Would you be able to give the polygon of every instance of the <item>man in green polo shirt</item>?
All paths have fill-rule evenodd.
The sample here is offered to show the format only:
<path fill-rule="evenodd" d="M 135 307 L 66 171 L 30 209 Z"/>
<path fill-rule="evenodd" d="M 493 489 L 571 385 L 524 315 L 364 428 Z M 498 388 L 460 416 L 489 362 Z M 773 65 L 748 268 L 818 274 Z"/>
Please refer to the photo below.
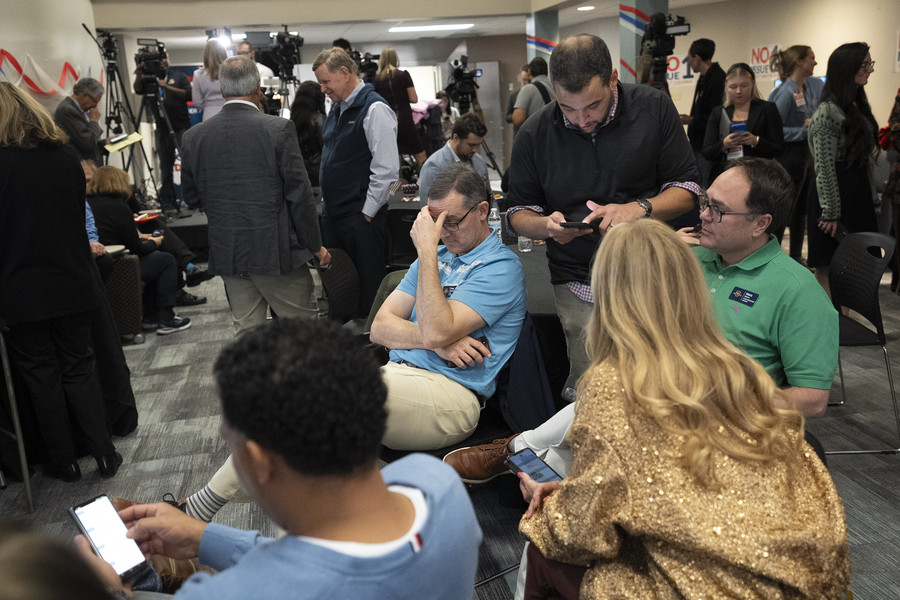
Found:
<path fill-rule="evenodd" d="M 786 172 L 774 161 L 746 157 L 738 161 L 715 180 L 701 204 L 702 231 L 699 235 L 700 247 L 695 250 L 705 276 L 717 322 L 727 339 L 763 365 L 779 387 L 783 387 L 805 416 L 815 416 L 825 411 L 838 357 L 838 315 L 826 293 L 810 272 L 783 252 L 776 238 L 771 234 L 787 216 L 786 210 L 790 205 L 791 182 Z"/>
<path fill-rule="evenodd" d="M 711 185 L 706 196 L 701 198 L 702 233 L 689 235 L 701 244 L 695 250 L 706 280 L 718 324 L 727 339 L 762 364 L 775 381 L 794 401 L 798 410 L 808 417 L 825 412 L 838 358 L 838 316 L 825 292 L 808 270 L 782 252 L 776 238 L 771 233 L 787 218 L 793 189 L 788 174 L 776 161 L 757 158 L 744 158 L 733 162 Z M 443 458 L 469 483 L 482 483 L 506 472 L 504 457 L 529 447 L 562 476 L 569 474 L 572 456 L 564 439 L 574 417 L 574 404 L 563 409 L 536 429 L 497 442 L 456 450 Z"/>

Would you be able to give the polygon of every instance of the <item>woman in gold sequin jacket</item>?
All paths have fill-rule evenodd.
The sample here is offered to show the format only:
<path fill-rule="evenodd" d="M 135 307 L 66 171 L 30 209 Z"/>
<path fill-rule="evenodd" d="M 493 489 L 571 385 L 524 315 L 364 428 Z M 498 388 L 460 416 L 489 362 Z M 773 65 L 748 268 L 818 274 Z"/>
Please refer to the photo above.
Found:
<path fill-rule="evenodd" d="M 593 265 L 592 284 L 596 301 L 586 337 L 593 364 L 579 382 L 575 421 L 569 434 L 573 452 L 572 474 L 561 482 L 538 484 L 520 472 L 522 493 L 531 504 L 519 527 L 533 542 L 529 550 L 525 598 L 841 598 L 849 583 L 850 565 L 844 511 L 828 471 L 803 440 L 803 419 L 795 409 L 778 408 L 788 405 L 762 367 L 725 340 L 715 321 L 699 266 L 691 252 L 665 224 L 647 219 L 617 226 L 605 237 Z"/>

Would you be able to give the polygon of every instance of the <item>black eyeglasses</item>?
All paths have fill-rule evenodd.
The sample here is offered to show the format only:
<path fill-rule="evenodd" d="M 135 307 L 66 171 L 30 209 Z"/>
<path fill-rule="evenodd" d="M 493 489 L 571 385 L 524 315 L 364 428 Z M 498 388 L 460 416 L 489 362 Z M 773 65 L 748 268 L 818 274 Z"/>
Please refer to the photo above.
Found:
<path fill-rule="evenodd" d="M 449 232 L 454 232 L 458 230 L 461 223 L 468 215 L 480 202 L 470 207 L 470 208 L 458 221 L 452 222 L 445 221 L 441 227 Z"/>
<path fill-rule="evenodd" d="M 868 61 L 863 61 L 860 68 L 863 69 L 867 69 L 872 68 L 874 69 L 875 64 L 875 60 L 870 60 Z"/>
<path fill-rule="evenodd" d="M 742 211 L 726 211 L 711 203 L 707 195 L 704 193 L 699 196 L 699 206 L 701 214 L 705 210 L 709 211 L 710 220 L 717 223 L 721 223 L 724 215 L 752 215 L 757 213 Z"/>

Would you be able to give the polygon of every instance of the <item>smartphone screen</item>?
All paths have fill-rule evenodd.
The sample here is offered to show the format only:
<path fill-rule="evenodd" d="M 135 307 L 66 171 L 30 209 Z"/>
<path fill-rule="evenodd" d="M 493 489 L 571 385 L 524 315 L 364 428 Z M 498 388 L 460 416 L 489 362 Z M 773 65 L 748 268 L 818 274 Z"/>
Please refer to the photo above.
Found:
<path fill-rule="evenodd" d="M 737 123 L 732 123 L 731 128 L 732 133 L 745 133 L 747 129 L 746 122 L 741 122 Z"/>
<path fill-rule="evenodd" d="M 148 566 L 143 554 L 135 541 L 126 537 L 127 528 L 113 506 L 108 496 L 102 495 L 68 510 L 81 531 L 88 539 L 96 553 L 113 567 L 123 580 L 136 574 Z"/>
<path fill-rule="evenodd" d="M 506 462 L 511 471 L 515 473 L 520 471 L 527 473 L 534 481 L 541 482 L 560 481 L 562 478 L 530 449 L 526 448 L 507 457 Z"/>

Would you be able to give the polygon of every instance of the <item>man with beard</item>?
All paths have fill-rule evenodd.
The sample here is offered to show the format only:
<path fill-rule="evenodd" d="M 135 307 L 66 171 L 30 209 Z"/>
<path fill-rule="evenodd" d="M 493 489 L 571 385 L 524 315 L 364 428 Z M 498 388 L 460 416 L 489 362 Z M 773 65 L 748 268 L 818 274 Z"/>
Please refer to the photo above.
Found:
<path fill-rule="evenodd" d="M 488 174 L 486 161 L 478 152 L 486 134 L 487 128 L 475 113 L 467 113 L 456 120 L 453 127 L 451 138 L 442 148 L 430 156 L 422 167 L 418 182 L 420 199 L 424 200 L 428 198 L 429 189 L 436 176 L 455 163 L 461 162 L 470 163 L 473 170 L 481 176 L 487 190 L 491 190 Z"/>

